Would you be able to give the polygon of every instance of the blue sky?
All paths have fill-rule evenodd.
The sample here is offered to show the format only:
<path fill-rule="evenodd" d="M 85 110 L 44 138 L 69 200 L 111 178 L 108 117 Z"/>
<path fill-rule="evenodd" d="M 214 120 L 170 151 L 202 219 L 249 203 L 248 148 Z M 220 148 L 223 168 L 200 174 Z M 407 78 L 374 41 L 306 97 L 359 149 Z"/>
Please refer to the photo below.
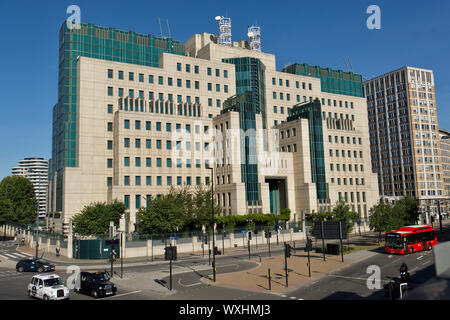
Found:
<path fill-rule="evenodd" d="M 276 55 L 278 70 L 291 63 L 298 62 L 346 70 L 343 57 L 349 57 L 355 72 L 369 78 L 388 72 L 406 65 L 432 69 L 435 75 L 439 123 L 440 127 L 450 130 L 450 113 L 447 108 L 450 103 L 450 18 L 450 2 L 445 0 L 401 0 L 391 1 L 370 0 L 260 1 L 175 1 L 111 1 L 96 0 L 82 1 L 45 1 L 11 1 L 1 0 L 0 5 L 0 37 L 1 41 L 0 72 L 0 179 L 10 174 L 17 161 L 26 157 L 37 156 L 49 159 L 51 155 L 52 109 L 57 100 L 58 58 L 59 27 L 70 16 L 66 12 L 67 6 L 75 4 L 81 8 L 81 21 L 160 36 L 158 18 L 169 20 L 171 34 L 174 39 L 184 42 L 195 33 L 207 32 L 216 33 L 218 27 L 213 17 L 226 14 L 232 18 L 233 41 L 246 39 L 247 26 L 256 23 L 261 26 L 262 38 L 262 50 Z M 373 3 L 381 8 L 381 30 L 369 30 L 366 26 L 366 8 Z M 167 37 L 167 30 L 163 23 L 163 33 Z"/>

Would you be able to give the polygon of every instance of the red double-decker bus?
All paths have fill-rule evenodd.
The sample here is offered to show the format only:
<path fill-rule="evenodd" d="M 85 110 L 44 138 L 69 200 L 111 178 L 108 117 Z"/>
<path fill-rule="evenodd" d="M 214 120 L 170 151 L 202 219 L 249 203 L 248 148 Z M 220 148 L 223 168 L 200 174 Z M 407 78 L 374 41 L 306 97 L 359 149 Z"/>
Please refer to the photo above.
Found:
<path fill-rule="evenodd" d="M 391 231 L 386 233 L 386 239 L 385 252 L 388 253 L 404 254 L 411 253 L 424 250 L 431 250 L 433 246 L 437 245 L 437 241 L 436 232 L 432 227 L 424 225 L 415 225 L 413 226 L 408 226 L 402 227 L 395 231 Z"/>

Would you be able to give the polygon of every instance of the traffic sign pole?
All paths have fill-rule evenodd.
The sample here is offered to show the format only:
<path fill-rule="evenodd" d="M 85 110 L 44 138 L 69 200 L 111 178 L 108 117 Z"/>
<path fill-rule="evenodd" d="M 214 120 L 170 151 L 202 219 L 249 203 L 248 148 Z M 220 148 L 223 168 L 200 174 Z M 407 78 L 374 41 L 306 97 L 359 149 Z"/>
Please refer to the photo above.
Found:
<path fill-rule="evenodd" d="M 223 248 L 222 253 L 223 251 L 222 255 L 224 255 L 224 243 L 225 233 L 223 230 L 222 240 Z"/>
<path fill-rule="evenodd" d="M 324 261 L 326 261 L 325 255 L 325 251 L 324 236 L 323 221 L 321 221 L 321 231 L 322 237 L 323 247 L 322 245 L 323 257 Z"/>
<path fill-rule="evenodd" d="M 308 250 L 308 267 L 309 277 L 311 277 L 311 271 L 310 256 L 310 250 Z"/>
<path fill-rule="evenodd" d="M 288 272 L 287 255 L 287 250 L 291 250 L 287 247 L 286 243 L 284 243 L 285 248 L 284 252 L 285 250 L 285 271 L 286 283 L 286 287 L 288 287 Z"/>
<path fill-rule="evenodd" d="M 342 225 L 341 225 L 342 223 L 343 222 L 339 221 L 340 237 L 340 243 L 341 255 L 341 259 L 343 263 L 344 261 L 343 252 L 342 237 Z"/>

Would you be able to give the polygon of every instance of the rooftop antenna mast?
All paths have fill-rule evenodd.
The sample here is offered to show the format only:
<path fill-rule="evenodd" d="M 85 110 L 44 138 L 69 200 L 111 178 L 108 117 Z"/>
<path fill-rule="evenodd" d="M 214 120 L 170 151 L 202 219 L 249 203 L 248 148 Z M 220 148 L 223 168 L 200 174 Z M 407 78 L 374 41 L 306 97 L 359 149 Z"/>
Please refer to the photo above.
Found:
<path fill-rule="evenodd" d="M 350 69 L 346 60 L 344 56 L 343 58 L 345 65 L 347 71 L 349 71 L 349 69 Z"/>
<path fill-rule="evenodd" d="M 160 19 L 158 16 L 158 21 L 160 29 L 160 37 L 163 38 L 162 28 Z"/>
<path fill-rule="evenodd" d="M 170 39 L 171 38 L 171 34 L 169 24 L 168 19 L 166 19 L 166 23 L 168 31 L 168 35 Z"/>
<path fill-rule="evenodd" d="M 261 36 L 260 27 L 252 25 L 248 27 L 248 36 L 250 45 L 250 49 L 252 50 L 261 52 Z"/>
<path fill-rule="evenodd" d="M 349 57 L 347 57 L 348 62 L 350 67 L 350 70 L 353 74 L 354 73 L 352 65 Z"/>
<path fill-rule="evenodd" d="M 231 23 L 231 18 L 220 16 L 216 16 L 215 19 L 218 23 L 218 27 L 219 31 L 218 40 L 219 44 L 227 46 L 232 46 L 232 42 Z"/>

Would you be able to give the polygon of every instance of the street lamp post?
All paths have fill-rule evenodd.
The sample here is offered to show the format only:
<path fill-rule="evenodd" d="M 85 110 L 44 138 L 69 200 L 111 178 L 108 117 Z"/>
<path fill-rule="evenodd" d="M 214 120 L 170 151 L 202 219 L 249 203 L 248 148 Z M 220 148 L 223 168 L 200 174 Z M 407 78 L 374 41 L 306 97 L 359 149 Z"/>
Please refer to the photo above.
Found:
<path fill-rule="evenodd" d="M 36 260 L 38 257 L 39 237 L 39 199 L 38 202 L 38 206 L 36 220 L 36 250 L 35 254 Z M 40 173 L 32 169 L 31 172 L 32 173 L 38 173 L 38 198 L 40 194 Z"/>
<path fill-rule="evenodd" d="M 207 168 L 211 170 L 211 200 L 212 220 L 212 238 L 213 244 L 212 242 L 213 259 L 212 263 L 213 273 L 213 281 L 216 282 L 216 274 L 215 255 L 215 243 L 214 224 L 214 198 L 213 179 L 214 181 L 213 174 L 213 167 L 209 167 Z"/>

